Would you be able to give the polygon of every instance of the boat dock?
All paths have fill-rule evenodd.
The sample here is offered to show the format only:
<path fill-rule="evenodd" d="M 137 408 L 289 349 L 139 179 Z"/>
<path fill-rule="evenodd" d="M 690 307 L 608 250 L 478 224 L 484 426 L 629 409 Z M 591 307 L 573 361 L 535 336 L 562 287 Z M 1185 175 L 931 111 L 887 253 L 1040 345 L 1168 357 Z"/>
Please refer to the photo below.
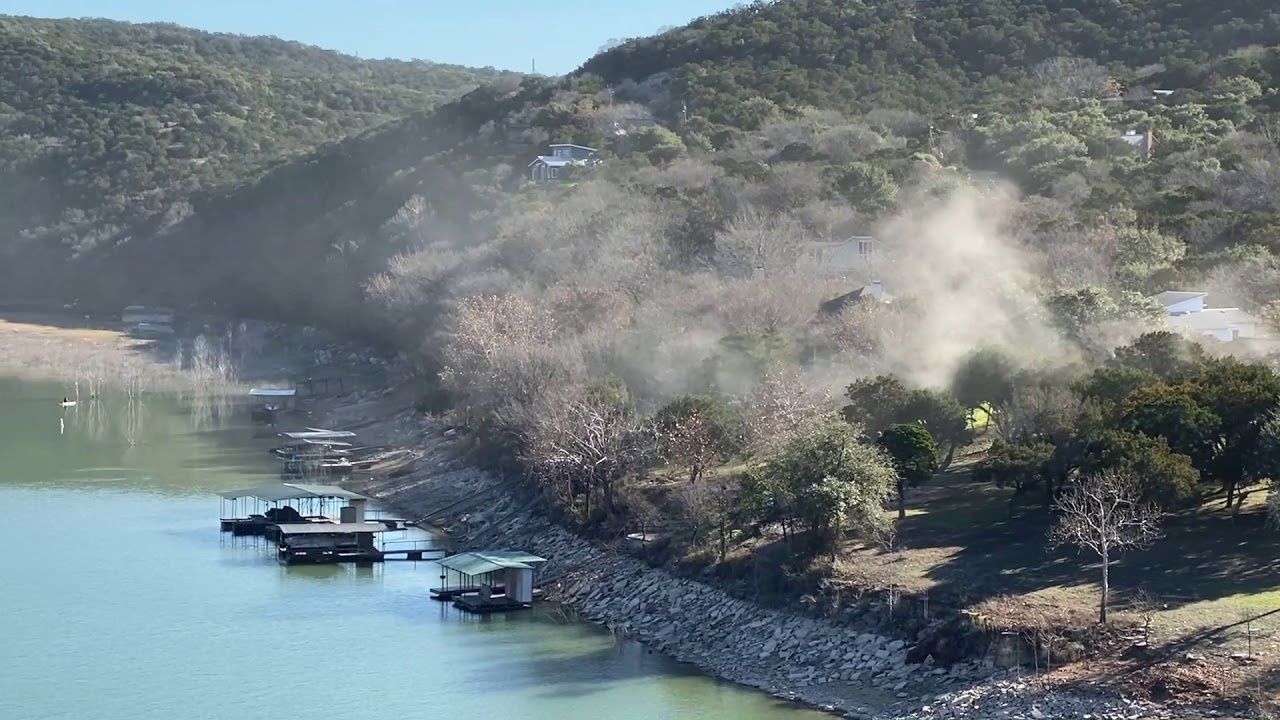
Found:
<path fill-rule="evenodd" d="M 387 533 L 407 530 L 416 526 L 403 519 L 366 517 L 369 498 L 334 484 L 284 481 L 219 493 L 222 500 L 221 530 L 234 536 L 264 537 L 270 543 L 278 562 L 285 565 L 349 563 L 363 565 L 393 561 L 437 561 L 441 568 L 441 586 L 430 588 L 430 597 L 469 613 L 484 614 L 530 608 L 540 594 L 535 576 L 547 559 L 517 550 L 489 550 L 453 554 L 447 540 L 431 537 L 383 538 Z M 285 442 L 270 452 L 283 463 L 285 473 L 294 468 L 314 470 L 338 463 L 350 469 L 354 432 L 307 427 L 303 430 L 276 433 Z M 286 391 L 262 388 L 257 395 L 269 398 L 286 398 Z"/>
<path fill-rule="evenodd" d="M 535 597 L 534 582 L 535 569 L 546 562 L 545 558 L 518 551 L 498 550 L 497 551 L 467 552 L 449 556 L 438 561 L 442 568 L 442 586 L 429 590 L 433 599 L 452 602 L 455 607 L 471 613 L 482 614 L 531 608 Z M 456 578 L 457 585 L 450 583 Z"/>

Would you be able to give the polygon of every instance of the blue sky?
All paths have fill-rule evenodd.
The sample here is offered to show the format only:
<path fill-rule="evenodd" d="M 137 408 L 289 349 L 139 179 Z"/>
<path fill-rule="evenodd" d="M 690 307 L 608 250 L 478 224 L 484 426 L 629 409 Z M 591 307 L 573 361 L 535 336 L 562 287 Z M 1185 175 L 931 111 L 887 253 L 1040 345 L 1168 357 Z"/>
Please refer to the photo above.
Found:
<path fill-rule="evenodd" d="M 0 0 L 0 13 L 46 17 L 102 17 L 136 22 L 165 21 L 211 31 L 258 35 L 273 35 L 365 57 L 414 58 L 476 66 L 491 66 L 528 72 L 534 58 L 539 72 L 557 75 L 570 71 L 612 39 L 651 34 L 663 26 L 683 24 L 696 17 L 717 12 L 737 4 L 737 0 L 431 0 L 105 0 Z"/>

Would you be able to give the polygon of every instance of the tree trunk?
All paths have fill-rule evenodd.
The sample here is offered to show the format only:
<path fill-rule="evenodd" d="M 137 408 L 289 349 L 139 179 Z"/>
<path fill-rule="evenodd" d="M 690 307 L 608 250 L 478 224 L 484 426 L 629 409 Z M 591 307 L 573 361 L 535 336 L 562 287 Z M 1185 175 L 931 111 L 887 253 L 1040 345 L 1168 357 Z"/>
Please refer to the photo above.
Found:
<path fill-rule="evenodd" d="M 723 563 L 727 554 L 726 539 L 726 535 L 727 535 L 724 516 L 721 516 L 719 524 L 719 536 L 720 562 Z"/>
<path fill-rule="evenodd" d="M 952 465 L 957 447 L 957 443 L 953 441 L 950 445 L 947 453 L 938 469 L 940 471 L 945 471 Z"/>
<path fill-rule="evenodd" d="M 1236 482 L 1232 480 L 1225 481 L 1226 489 L 1226 500 L 1225 505 L 1226 509 L 1231 509 L 1234 499 L 1236 487 Z"/>
<path fill-rule="evenodd" d="M 898 502 L 898 516 L 899 520 L 905 519 L 906 515 L 905 508 L 905 483 L 900 477 L 897 482 Z"/>
<path fill-rule="evenodd" d="M 1107 613 L 1109 593 L 1109 560 L 1108 553 L 1104 551 L 1102 554 L 1102 588 L 1100 606 L 1099 622 L 1104 625 L 1108 622 Z"/>

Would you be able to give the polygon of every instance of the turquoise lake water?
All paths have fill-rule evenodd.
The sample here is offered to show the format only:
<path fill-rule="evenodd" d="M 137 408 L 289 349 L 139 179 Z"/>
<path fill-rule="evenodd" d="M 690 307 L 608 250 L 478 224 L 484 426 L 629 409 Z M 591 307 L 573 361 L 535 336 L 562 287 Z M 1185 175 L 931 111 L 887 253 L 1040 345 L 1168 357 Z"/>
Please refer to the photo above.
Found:
<path fill-rule="evenodd" d="M 440 572 L 435 564 L 395 562 L 367 568 L 342 566 L 280 567 L 265 546 L 219 533 L 217 491 L 276 480 L 267 439 L 255 439 L 244 413 L 215 414 L 174 397 L 144 395 L 137 401 L 111 396 L 63 410 L 55 402 L 70 391 L 61 385 L 0 380 L 0 565 L 0 720 L 150 720 L 296 717 L 397 718 L 492 717 L 569 720 L 814 720 L 827 716 L 782 704 L 766 695 L 712 680 L 636 644 L 616 641 L 596 628 L 564 620 L 550 608 L 503 616 L 471 617 L 426 597 Z"/>

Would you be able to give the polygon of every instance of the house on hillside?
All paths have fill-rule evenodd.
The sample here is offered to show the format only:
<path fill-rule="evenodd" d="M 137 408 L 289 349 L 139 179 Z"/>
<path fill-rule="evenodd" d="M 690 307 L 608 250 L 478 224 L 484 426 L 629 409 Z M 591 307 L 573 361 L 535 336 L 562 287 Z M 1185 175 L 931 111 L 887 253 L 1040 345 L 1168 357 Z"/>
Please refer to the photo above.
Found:
<path fill-rule="evenodd" d="M 1168 323 L 1173 329 L 1189 336 L 1202 338 L 1207 337 L 1226 343 L 1244 340 L 1259 341 L 1271 340 L 1271 335 L 1264 323 L 1250 313 L 1240 308 L 1207 308 L 1207 293 L 1195 291 L 1165 291 L 1152 297 L 1169 313 Z"/>
<path fill-rule="evenodd" d="M 840 273 L 865 270 L 871 263 L 874 246 L 874 237 L 866 235 L 854 235 L 842 240 L 808 242 L 802 249 L 802 261 L 817 266 L 819 270 Z"/>
<path fill-rule="evenodd" d="M 1154 135 L 1152 131 L 1140 132 L 1130 129 L 1120 136 L 1120 139 L 1138 151 L 1144 159 L 1150 159 L 1153 155 L 1155 143 Z"/>
<path fill-rule="evenodd" d="M 825 315 L 835 315 L 847 308 L 862 303 L 889 304 L 893 302 L 893 296 L 885 292 L 882 281 L 874 281 L 867 285 L 823 302 L 820 306 L 821 313 Z"/>
<path fill-rule="evenodd" d="M 564 168 L 572 166 L 584 166 L 598 163 L 596 156 L 598 151 L 593 148 L 572 144 L 550 144 L 551 154 L 536 157 L 529 165 L 531 179 L 536 182 L 543 182 L 556 181 L 560 179 Z"/>

